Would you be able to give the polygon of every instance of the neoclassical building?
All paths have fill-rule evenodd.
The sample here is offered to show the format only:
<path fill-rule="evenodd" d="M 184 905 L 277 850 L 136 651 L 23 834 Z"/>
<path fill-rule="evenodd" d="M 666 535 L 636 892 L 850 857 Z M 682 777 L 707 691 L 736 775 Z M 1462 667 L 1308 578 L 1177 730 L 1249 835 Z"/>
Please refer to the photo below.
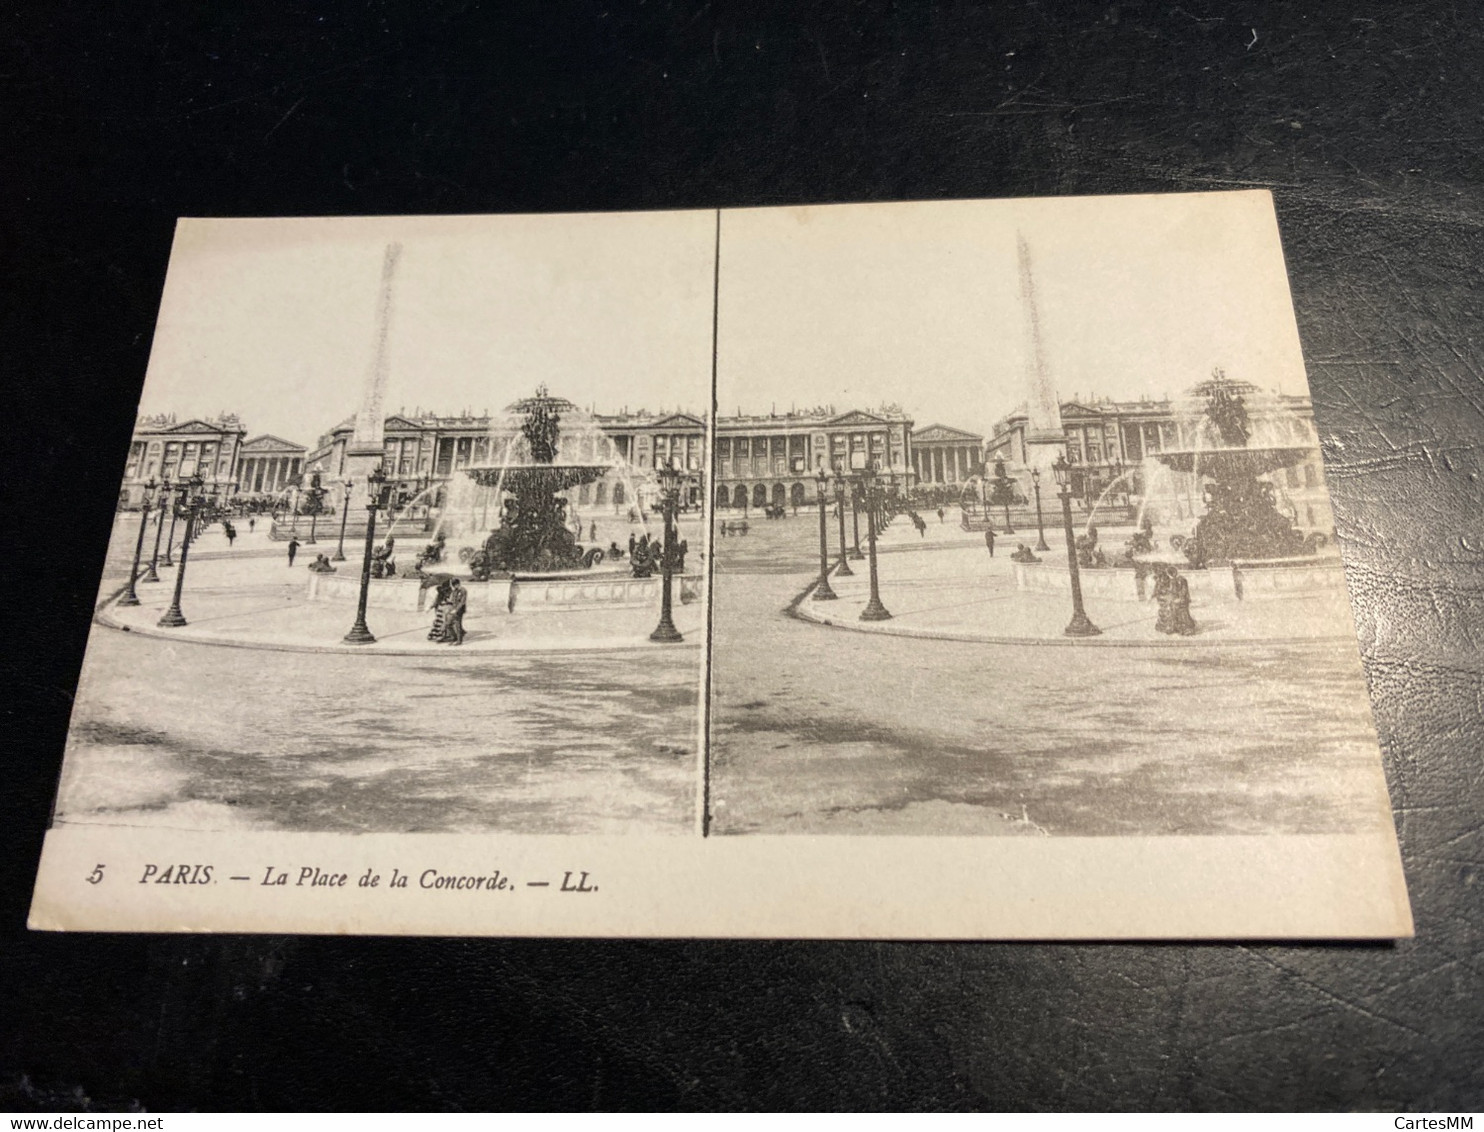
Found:
<path fill-rule="evenodd" d="M 236 480 L 239 494 L 247 497 L 277 495 L 286 489 L 300 484 L 307 450 L 305 446 L 270 434 L 263 434 L 243 442 Z"/>
<path fill-rule="evenodd" d="M 1074 486 L 1079 498 L 1095 499 L 1112 486 L 1116 495 L 1123 489 L 1138 498 L 1146 492 L 1144 464 L 1147 457 L 1164 450 L 1197 447 L 1198 411 L 1169 399 L 1116 400 L 1101 398 L 1086 398 L 1059 402 L 1067 461 L 1075 466 Z M 1255 433 L 1272 442 L 1312 446 L 1312 454 L 1298 465 L 1268 476 L 1289 502 L 1296 524 L 1328 533 L 1334 524 L 1313 424 L 1312 401 L 1306 396 L 1279 394 L 1258 395 L 1247 403 Z M 1027 415 L 1022 409 L 996 422 L 985 448 L 986 462 L 1003 459 L 1013 467 L 1027 464 Z M 1198 485 L 1188 484 L 1181 512 L 1198 515 L 1200 507 Z"/>
<path fill-rule="evenodd" d="M 833 412 L 830 408 L 809 412 L 721 417 L 717 420 L 714 499 L 717 509 L 760 508 L 767 505 L 798 507 L 813 503 L 816 494 L 815 477 L 819 468 L 860 469 L 875 460 L 884 471 L 900 474 L 905 484 L 912 476 L 912 419 L 899 410 Z"/>
<path fill-rule="evenodd" d="M 813 412 L 719 417 L 717 423 L 714 502 L 718 508 L 735 509 L 813 502 L 815 472 L 820 467 L 861 468 L 871 459 L 909 484 L 918 477 L 912 462 L 912 418 L 898 410 L 836 412 L 822 408 Z M 653 490 L 653 469 L 672 461 L 695 475 L 687 504 L 700 506 L 701 477 L 709 470 L 706 416 L 682 411 L 659 413 L 643 411 L 588 415 L 564 433 L 562 459 L 613 461 L 616 473 L 577 491 L 577 507 L 621 507 L 650 501 L 645 496 Z M 466 468 L 487 465 L 497 457 L 512 425 L 504 419 L 481 414 L 402 413 L 389 414 L 384 423 L 384 466 L 406 499 L 448 483 Z M 305 458 L 305 471 L 333 479 L 344 477 L 354 421 L 347 419 L 323 435 Z"/>
<path fill-rule="evenodd" d="M 578 487 L 575 502 L 579 507 L 625 507 L 639 503 L 648 506 L 655 466 L 673 461 L 696 477 L 688 504 L 699 506 L 699 478 L 706 468 L 706 418 L 685 412 L 654 413 L 642 410 L 609 415 L 597 414 L 568 421 L 563 429 L 561 459 L 614 463 L 615 471 L 594 484 Z M 507 419 L 484 414 L 441 415 L 421 412 L 392 414 L 384 419 L 384 470 L 398 485 L 404 501 L 424 492 L 437 499 L 439 489 L 468 468 L 496 463 L 514 427 Z M 322 435 L 306 457 L 305 470 L 334 480 L 344 476 L 355 421 L 349 418 Z"/>
<path fill-rule="evenodd" d="M 911 435 L 912 466 L 919 484 L 926 486 L 962 483 L 981 473 L 983 465 L 984 439 L 982 435 L 942 424 L 933 424 L 914 430 Z"/>
<path fill-rule="evenodd" d="M 207 490 L 220 495 L 230 495 L 235 480 L 240 452 L 246 432 L 236 414 L 224 414 L 212 419 L 194 418 L 179 422 L 173 414 L 138 417 L 131 442 L 119 496 L 119 507 L 137 508 L 146 494 L 148 482 L 179 481 L 197 474 L 207 483 Z"/>

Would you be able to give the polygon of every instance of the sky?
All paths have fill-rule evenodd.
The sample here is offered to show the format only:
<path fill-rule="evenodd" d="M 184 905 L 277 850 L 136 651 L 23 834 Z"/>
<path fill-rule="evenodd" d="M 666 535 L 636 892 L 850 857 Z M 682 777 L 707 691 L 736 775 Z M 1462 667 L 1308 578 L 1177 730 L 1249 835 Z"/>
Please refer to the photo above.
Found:
<path fill-rule="evenodd" d="M 427 409 L 446 415 L 500 409 L 546 382 L 552 393 L 599 412 L 680 407 L 703 413 L 710 405 L 715 212 L 672 212 L 606 215 L 182 220 L 178 226 L 141 402 L 142 413 L 174 412 L 178 418 L 237 411 L 251 435 L 269 433 L 305 444 L 358 410 L 372 366 L 382 265 L 388 242 L 402 245 L 393 282 L 385 411 Z"/>
<path fill-rule="evenodd" d="M 1061 396 L 1156 397 L 1180 393 L 1221 366 L 1230 377 L 1294 394 L 1308 391 L 1271 199 L 1264 191 L 1036 200 L 851 205 L 723 211 L 721 221 L 716 390 L 721 412 L 779 412 L 833 402 L 839 410 L 898 402 L 920 425 L 939 422 L 983 432 L 1026 399 L 1027 343 L 1016 244 L 1023 237 L 1033 265 L 1047 366 Z M 709 408 L 716 213 L 694 212 L 545 216 L 183 220 L 177 231 L 140 410 L 186 416 L 236 411 L 249 430 L 307 443 L 357 410 L 372 362 L 378 287 L 386 244 L 402 244 L 394 283 L 385 410 L 495 411 L 545 382 L 552 392 L 599 411 Z"/>
<path fill-rule="evenodd" d="M 1018 239 L 1023 237 L 1030 251 L 1047 366 L 1062 400 L 1094 394 L 1123 400 L 1179 394 L 1221 366 L 1229 377 L 1294 394 L 1308 390 L 1271 198 L 1265 191 L 978 202 L 861 205 L 726 212 L 722 218 L 718 395 L 721 413 L 785 411 L 792 404 L 872 407 L 898 401 L 919 424 L 944 423 L 982 432 L 1027 399 L 1028 339 L 1019 282 Z"/>

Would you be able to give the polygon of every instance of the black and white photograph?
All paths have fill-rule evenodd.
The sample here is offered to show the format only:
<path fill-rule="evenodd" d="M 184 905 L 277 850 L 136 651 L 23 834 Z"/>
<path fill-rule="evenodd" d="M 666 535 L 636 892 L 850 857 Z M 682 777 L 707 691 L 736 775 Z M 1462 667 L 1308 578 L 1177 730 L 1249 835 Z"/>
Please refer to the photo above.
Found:
<path fill-rule="evenodd" d="M 7 609 L 0 1110 L 31 1123 L 184 1132 L 234 1112 L 469 1124 L 478 1112 L 1025 1113 L 1024 1122 L 1150 1122 L 1163 1113 L 1332 1113 L 1331 1123 L 1461 1132 L 1484 1101 L 1484 139 L 1484 21 L 1458 3 L 1090 3 L 186 4 L 11 6 L 0 43 L 7 132 L 3 331 Z"/>
<path fill-rule="evenodd" d="M 178 228 L 73 716 L 32 923 L 461 933 L 755 936 L 1407 935 L 1411 925 L 1271 195 L 1242 192 L 564 216 L 182 220 Z"/>
<path fill-rule="evenodd" d="M 1095 836 L 1325 834 L 1390 829 L 1389 810 L 1271 199 L 1263 192 L 1041 201 L 848 206 L 726 214 L 721 233 L 710 828 L 720 834 Z"/>
<path fill-rule="evenodd" d="M 72 726 L 53 825 L 343 832 L 689 833 L 694 824 L 704 620 L 704 410 L 709 405 L 714 219 L 711 213 L 611 217 L 182 221 L 179 227 Z"/>

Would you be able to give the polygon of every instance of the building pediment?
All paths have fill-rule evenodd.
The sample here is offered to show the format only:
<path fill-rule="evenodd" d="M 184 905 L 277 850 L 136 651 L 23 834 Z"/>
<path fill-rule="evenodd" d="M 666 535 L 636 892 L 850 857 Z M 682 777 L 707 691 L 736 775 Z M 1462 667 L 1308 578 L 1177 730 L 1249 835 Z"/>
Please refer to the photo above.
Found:
<path fill-rule="evenodd" d="M 933 424 L 913 431 L 912 436 L 913 443 L 933 442 L 974 443 L 982 443 L 983 439 L 982 435 L 964 430 L 938 424 Z"/>
<path fill-rule="evenodd" d="M 279 453 L 301 453 L 305 451 L 305 446 L 284 439 L 271 434 L 263 434 L 243 442 L 242 451 L 246 454 Z"/>
<path fill-rule="evenodd" d="M 892 422 L 881 416 L 858 410 L 852 410 L 823 422 L 830 427 L 881 426 L 889 426 Z"/>
<path fill-rule="evenodd" d="M 1077 415 L 1089 417 L 1101 417 L 1103 414 L 1102 410 L 1073 401 L 1065 401 L 1061 403 L 1060 410 L 1062 416 Z"/>
<path fill-rule="evenodd" d="M 704 430 L 706 424 L 702 419 L 687 413 L 674 413 L 646 422 L 646 427 L 658 429 L 673 430 L 677 429 Z"/>
<path fill-rule="evenodd" d="M 165 426 L 159 426 L 143 430 L 162 435 L 199 434 L 203 432 L 217 434 L 225 434 L 229 431 L 218 424 L 198 419 L 192 419 L 182 423 Z"/>

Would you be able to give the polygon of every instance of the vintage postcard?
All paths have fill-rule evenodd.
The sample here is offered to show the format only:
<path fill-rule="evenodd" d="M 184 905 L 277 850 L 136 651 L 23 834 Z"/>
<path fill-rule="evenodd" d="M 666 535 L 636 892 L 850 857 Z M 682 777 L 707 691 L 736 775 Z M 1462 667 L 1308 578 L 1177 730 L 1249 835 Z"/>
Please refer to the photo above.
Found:
<path fill-rule="evenodd" d="M 893 938 L 1383 938 L 1410 935 L 1411 921 L 1271 197 L 1247 192 L 593 215 L 180 221 L 76 704 L 30 920 L 40 930 Z"/>

